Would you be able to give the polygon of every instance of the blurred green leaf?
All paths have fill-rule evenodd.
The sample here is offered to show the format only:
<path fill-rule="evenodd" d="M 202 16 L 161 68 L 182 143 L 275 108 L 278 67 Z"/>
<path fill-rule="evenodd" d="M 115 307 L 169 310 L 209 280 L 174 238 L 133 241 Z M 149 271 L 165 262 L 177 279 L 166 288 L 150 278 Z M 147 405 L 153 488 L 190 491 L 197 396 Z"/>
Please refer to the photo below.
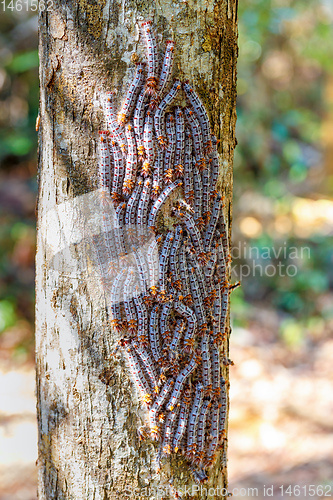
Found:
<path fill-rule="evenodd" d="M 19 156 L 23 156 L 29 153 L 33 146 L 33 141 L 29 137 L 22 135 L 15 135 L 11 134 L 3 140 L 3 146 L 7 154 L 11 154 Z"/>
<path fill-rule="evenodd" d="M 6 329 L 14 324 L 15 324 L 17 317 L 16 319 L 15 309 L 13 303 L 7 300 L 4 300 L 0 301 L 0 332 L 4 331 Z"/>
<path fill-rule="evenodd" d="M 291 348 L 298 347 L 302 342 L 304 338 L 305 334 L 305 329 L 301 323 L 294 319 L 287 319 L 282 322 L 280 328 L 280 333 L 281 337 L 287 346 Z"/>
<path fill-rule="evenodd" d="M 308 171 L 307 166 L 303 164 L 305 163 L 299 162 L 295 162 L 291 167 L 289 173 L 289 177 L 292 182 L 301 182 L 305 180 L 307 176 Z"/>
<path fill-rule="evenodd" d="M 11 61 L 7 65 L 7 69 L 15 73 L 21 73 L 34 68 L 38 67 L 39 62 L 38 53 L 37 49 L 33 51 L 15 54 Z"/>

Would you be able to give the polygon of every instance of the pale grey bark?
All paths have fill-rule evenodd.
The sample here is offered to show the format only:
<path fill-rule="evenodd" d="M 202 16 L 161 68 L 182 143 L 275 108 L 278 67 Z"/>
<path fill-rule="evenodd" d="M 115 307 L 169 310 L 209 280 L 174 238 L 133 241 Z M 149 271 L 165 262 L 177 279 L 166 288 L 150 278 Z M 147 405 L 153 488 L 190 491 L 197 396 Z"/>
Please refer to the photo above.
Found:
<path fill-rule="evenodd" d="M 193 479 L 183 457 L 172 458 L 159 475 L 155 473 L 154 462 L 155 449 L 151 441 L 139 441 L 137 430 L 144 418 L 122 357 L 112 355 L 116 342 L 109 325 L 104 294 L 92 265 L 89 250 L 90 229 L 96 222 L 98 207 L 95 197 L 97 185 L 96 141 L 98 130 L 105 127 L 97 103 L 99 91 L 117 89 L 119 98 L 123 95 L 135 59 L 144 57 L 144 50 L 135 27 L 138 20 L 153 19 L 161 41 L 172 37 L 177 43 L 175 75 L 183 79 L 189 79 L 201 97 L 209 113 L 214 132 L 221 141 L 219 145 L 221 170 L 219 187 L 225 198 L 225 212 L 231 227 L 232 165 L 235 142 L 235 119 L 237 36 L 237 0 L 142 1 L 82 0 L 70 2 L 54 0 L 50 10 L 40 14 L 40 90 L 38 237 L 36 292 L 36 347 L 39 436 L 39 499 L 102 500 L 120 498 L 146 498 L 144 488 L 165 488 L 164 499 L 173 498 L 170 483 L 177 490 L 191 487 Z M 222 457 L 226 450 L 226 441 L 204 487 L 227 487 L 226 469 L 222 464 Z M 207 498 L 204 492 L 182 498 Z M 225 346 L 225 356 L 228 356 L 228 340 Z M 228 381 L 228 370 L 225 366 L 224 375 Z M 218 493 L 208 498 L 223 498 Z"/>

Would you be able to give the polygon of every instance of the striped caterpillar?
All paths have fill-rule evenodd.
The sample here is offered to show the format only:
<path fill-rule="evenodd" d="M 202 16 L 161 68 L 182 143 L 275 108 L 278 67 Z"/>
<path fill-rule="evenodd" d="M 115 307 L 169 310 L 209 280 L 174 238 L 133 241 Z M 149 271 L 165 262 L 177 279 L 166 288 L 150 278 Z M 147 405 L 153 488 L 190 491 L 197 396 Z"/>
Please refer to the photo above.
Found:
<path fill-rule="evenodd" d="M 207 150 L 207 153 L 210 153 L 212 148 L 212 144 L 210 124 L 209 120 L 208 115 L 199 97 L 190 85 L 185 81 L 183 88 L 185 92 L 187 97 L 196 113 L 196 114 L 201 125 L 201 130 L 203 137 L 205 149 Z"/>
<path fill-rule="evenodd" d="M 158 83 L 158 69 L 159 65 L 158 54 L 158 50 L 156 38 L 151 26 L 151 21 L 142 22 L 142 26 L 144 34 L 147 49 L 148 69 L 148 75 L 146 81 L 146 88 L 148 94 L 154 94 Z"/>
<path fill-rule="evenodd" d="M 175 44 L 171 39 L 166 42 L 166 48 L 159 79 L 158 90 L 160 96 L 162 96 L 170 80 L 172 72 L 174 56 L 174 52 Z"/>
<path fill-rule="evenodd" d="M 137 63 L 136 73 L 130 85 L 126 96 L 122 106 L 118 114 L 118 122 L 121 124 L 125 123 L 129 118 L 134 110 L 135 104 L 137 98 L 144 80 L 144 73 L 145 63 Z"/>
<path fill-rule="evenodd" d="M 167 106 L 170 106 L 174 99 L 175 99 L 181 88 L 181 82 L 178 80 L 176 80 L 170 91 L 168 93 L 162 100 L 157 109 L 155 113 L 154 118 L 155 131 L 159 145 L 164 149 L 167 145 L 167 141 L 165 135 L 165 126 L 164 119 L 166 111 Z"/>
<path fill-rule="evenodd" d="M 137 171 L 137 151 L 135 137 L 132 123 L 128 123 L 125 129 L 125 133 L 127 141 L 128 148 L 128 152 L 126 158 L 126 165 L 125 174 L 122 191 L 124 195 L 129 195 L 132 191 L 135 184 L 135 179 Z"/>
<path fill-rule="evenodd" d="M 172 79 L 176 43 L 170 40 L 166 42 L 163 60 L 159 61 L 159 49 L 151 20 L 139 23 L 146 50 L 146 61 L 138 62 L 120 107 L 116 110 L 115 91 L 105 93 L 102 101 L 107 129 L 99 132 L 99 147 L 98 182 L 101 189 L 101 236 L 93 236 L 94 261 L 99 270 L 104 291 L 108 294 L 111 326 L 120 337 L 119 343 L 125 355 L 132 381 L 147 412 L 151 438 L 158 442 L 157 462 L 159 470 L 167 456 L 180 452 L 188 462 L 196 482 L 201 483 L 207 480 L 207 468 L 212 465 L 224 435 L 227 401 L 226 384 L 222 375 L 221 361 L 229 365 L 227 358 L 221 356 L 221 344 L 225 338 L 230 291 L 234 288 L 229 285 L 230 263 L 228 233 L 223 211 L 223 199 L 217 192 L 219 172 L 218 142 L 212 131 L 207 112 L 198 94 L 188 82 Z"/>

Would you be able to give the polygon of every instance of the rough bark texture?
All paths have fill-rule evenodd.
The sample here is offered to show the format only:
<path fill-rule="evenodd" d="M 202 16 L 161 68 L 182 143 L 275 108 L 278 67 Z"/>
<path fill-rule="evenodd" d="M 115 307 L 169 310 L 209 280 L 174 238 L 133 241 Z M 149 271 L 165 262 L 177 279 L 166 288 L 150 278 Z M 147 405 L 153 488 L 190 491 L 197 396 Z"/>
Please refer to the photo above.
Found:
<path fill-rule="evenodd" d="M 125 92 L 133 62 L 143 56 L 144 48 L 139 40 L 136 22 L 141 19 L 152 19 L 161 40 L 172 38 L 177 42 L 175 76 L 189 80 L 201 97 L 209 113 L 213 131 L 220 141 L 219 146 L 221 169 L 219 187 L 225 198 L 225 214 L 231 223 L 232 165 L 235 142 L 235 122 L 237 35 L 237 0 L 142 1 L 82 0 L 67 2 L 54 0 L 52 9 L 40 13 L 40 99 L 38 224 L 36 334 L 37 386 L 39 431 L 39 499 L 72 499 L 157 498 L 156 488 L 165 488 L 159 498 L 173 498 L 172 489 L 187 491 L 181 498 L 221 498 L 221 488 L 227 485 L 226 470 L 222 458 L 226 451 L 226 442 L 204 488 L 215 487 L 215 495 L 191 491 L 192 477 L 182 457 L 173 458 L 160 474 L 155 474 L 154 463 L 155 447 L 150 441 L 139 441 L 137 429 L 142 423 L 143 415 L 122 357 L 112 356 L 116 341 L 109 326 L 104 294 L 89 259 L 89 227 L 97 223 L 98 206 L 94 198 L 97 186 L 96 171 L 96 147 L 98 130 L 104 127 L 101 113 L 94 103 L 99 90 L 117 89 L 119 100 Z M 226 366 L 223 374 L 228 381 L 228 371 Z"/>

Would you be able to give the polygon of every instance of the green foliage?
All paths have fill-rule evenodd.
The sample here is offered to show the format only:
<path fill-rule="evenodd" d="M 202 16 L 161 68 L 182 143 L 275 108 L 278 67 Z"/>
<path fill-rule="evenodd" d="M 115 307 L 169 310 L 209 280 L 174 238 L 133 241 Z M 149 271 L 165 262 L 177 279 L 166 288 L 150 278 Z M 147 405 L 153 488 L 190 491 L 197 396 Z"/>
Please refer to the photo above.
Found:
<path fill-rule="evenodd" d="M 0 300 L 0 333 L 9 327 L 15 324 L 15 323 L 17 319 L 15 311 L 15 306 L 11 301 L 7 300 Z"/>
<path fill-rule="evenodd" d="M 31 69 L 37 68 L 39 60 L 38 57 L 38 50 L 31 50 L 33 51 L 28 51 L 16 54 L 15 53 L 10 61 L 6 66 L 6 69 L 12 74 L 25 72 Z"/>
<path fill-rule="evenodd" d="M 0 161 L 6 161 L 7 156 L 12 156 L 18 160 L 36 158 L 36 150 L 37 142 L 35 130 L 35 124 L 38 111 L 38 65 L 37 34 L 31 21 L 32 13 L 21 11 L 19 15 L 8 11 L 1 13 L 0 24 L 1 35 L 0 41 Z"/>
<path fill-rule="evenodd" d="M 327 109 L 324 94 L 325 83 L 332 72 L 333 34 L 333 8 L 329 2 L 313 0 L 245 0 L 239 4 L 239 40 L 237 128 L 238 145 L 235 155 L 235 192 L 233 230 L 233 246 L 246 244 L 259 250 L 260 258 L 251 258 L 243 254 L 233 262 L 239 273 L 240 266 L 250 266 L 251 272 L 242 281 L 242 295 L 232 297 L 235 321 L 242 323 L 246 322 L 245 302 L 259 302 L 275 308 L 282 314 L 293 315 L 281 328 L 281 336 L 288 345 L 302 336 L 307 329 L 299 323 L 301 318 L 326 318 L 332 313 L 320 306 L 320 299 L 323 294 L 330 293 L 333 281 L 332 263 L 333 259 L 332 238 L 328 238 L 319 227 L 314 227 L 312 233 L 306 229 L 309 222 L 297 220 L 297 227 L 303 224 L 307 236 L 299 237 L 294 234 L 294 222 L 283 236 L 275 229 L 275 221 L 282 216 L 294 221 L 293 206 L 296 196 L 312 198 L 311 191 L 318 192 L 317 175 L 323 176 L 324 164 L 321 147 L 321 125 Z M 294 259 L 284 255 L 277 258 L 262 259 L 263 247 L 278 248 L 285 244 L 289 252 L 291 247 L 306 247 L 310 249 L 310 257 Z M 253 216 L 261 225 L 260 236 L 248 236 L 241 227 L 241 219 L 247 215 Z M 284 266 L 295 265 L 297 270 L 295 277 L 285 276 L 278 272 L 272 276 L 265 274 L 265 267 L 271 264 L 276 267 L 280 264 Z M 249 191 L 258 203 L 244 208 L 243 198 Z M 329 178 L 322 189 L 327 189 L 332 182 Z M 270 207 L 270 212 L 260 208 L 259 201 L 261 205 Z M 253 269 L 258 263 L 263 269 L 261 274 L 259 268 Z"/>

